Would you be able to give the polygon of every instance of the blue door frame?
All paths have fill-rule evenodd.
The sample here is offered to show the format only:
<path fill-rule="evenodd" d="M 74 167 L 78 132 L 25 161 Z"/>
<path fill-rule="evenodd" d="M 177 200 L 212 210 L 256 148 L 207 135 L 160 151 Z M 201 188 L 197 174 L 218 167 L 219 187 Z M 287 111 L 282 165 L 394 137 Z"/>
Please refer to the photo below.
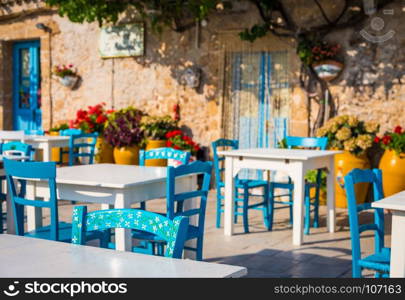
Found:
<path fill-rule="evenodd" d="M 40 78 L 40 41 L 26 41 L 24 42 L 16 42 L 13 46 L 13 130 L 33 130 L 42 129 L 41 97 Z"/>

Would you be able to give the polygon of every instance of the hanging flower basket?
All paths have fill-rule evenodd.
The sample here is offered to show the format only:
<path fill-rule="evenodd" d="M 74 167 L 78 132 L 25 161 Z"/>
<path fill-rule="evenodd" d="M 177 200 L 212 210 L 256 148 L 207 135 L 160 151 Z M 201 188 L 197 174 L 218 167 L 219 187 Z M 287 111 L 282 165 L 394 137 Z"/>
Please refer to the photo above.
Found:
<path fill-rule="evenodd" d="M 343 69 L 344 65 L 341 63 L 337 61 L 333 60 L 322 60 L 324 61 L 317 62 L 312 65 L 312 66 L 314 70 L 317 74 L 319 78 L 326 81 L 330 81 L 338 77 Z"/>
<path fill-rule="evenodd" d="M 59 78 L 59 82 L 63 85 L 69 88 L 73 88 L 76 84 L 78 80 L 78 78 L 77 76 L 67 75 L 68 76 L 60 77 Z"/>

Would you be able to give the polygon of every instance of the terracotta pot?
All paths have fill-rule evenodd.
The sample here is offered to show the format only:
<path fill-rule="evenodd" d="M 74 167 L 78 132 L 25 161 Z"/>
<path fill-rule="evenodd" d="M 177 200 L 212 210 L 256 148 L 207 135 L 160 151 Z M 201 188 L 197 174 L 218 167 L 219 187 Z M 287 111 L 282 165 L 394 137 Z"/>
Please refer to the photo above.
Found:
<path fill-rule="evenodd" d="M 344 182 L 344 178 L 351 170 L 355 168 L 362 169 L 370 169 L 370 164 L 366 155 L 356 156 L 345 150 L 344 153 L 335 155 L 335 188 L 336 206 L 342 208 L 347 208 L 347 202 L 345 190 L 341 186 Z M 369 186 L 369 183 L 359 183 L 361 184 L 356 184 L 355 188 L 356 198 L 358 203 L 364 203 L 366 199 Z"/>
<path fill-rule="evenodd" d="M 125 147 L 114 147 L 113 154 L 115 163 L 117 164 L 128 165 L 138 165 L 139 163 L 139 147 L 137 146 L 129 146 Z"/>
<path fill-rule="evenodd" d="M 55 162 L 59 162 L 60 160 L 60 148 L 53 147 L 51 150 L 51 160 Z M 63 163 L 66 164 L 69 162 L 69 156 L 66 152 L 66 154 L 63 154 Z M 49 134 L 51 136 L 59 136 L 59 131 L 50 131 Z M 68 147 L 64 147 L 63 150 L 64 151 L 68 151 L 69 149 Z"/>
<path fill-rule="evenodd" d="M 96 148 L 95 161 L 98 163 L 114 163 L 113 147 L 108 143 L 105 141 L 104 137 L 100 136 L 97 139 L 96 144 Z"/>
<path fill-rule="evenodd" d="M 330 81 L 338 77 L 342 70 L 344 65 L 341 63 L 337 61 L 333 60 L 325 60 L 313 64 L 312 66 L 315 72 L 317 73 L 318 77 L 326 81 Z"/>
<path fill-rule="evenodd" d="M 405 152 L 399 155 L 394 152 L 390 150 L 386 150 L 383 155 L 380 162 L 379 167 L 382 171 L 383 185 L 384 196 L 387 197 L 402 191 L 405 190 Z"/>
<path fill-rule="evenodd" d="M 147 141 L 146 150 L 150 150 L 160 148 L 166 147 L 166 140 L 149 140 Z M 165 159 L 149 159 L 145 161 L 145 166 L 167 166 L 167 160 Z"/>

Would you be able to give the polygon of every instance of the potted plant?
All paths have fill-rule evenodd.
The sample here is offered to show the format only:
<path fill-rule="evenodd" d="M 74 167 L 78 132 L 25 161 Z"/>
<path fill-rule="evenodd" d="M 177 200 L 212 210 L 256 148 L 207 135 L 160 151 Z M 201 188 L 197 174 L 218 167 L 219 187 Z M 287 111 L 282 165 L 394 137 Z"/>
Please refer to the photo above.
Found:
<path fill-rule="evenodd" d="M 114 111 L 105 109 L 106 104 L 104 102 L 93 106 L 88 106 L 88 109 L 81 109 L 77 111 L 76 115 L 76 119 L 72 121 L 72 127 L 81 129 L 84 133 L 95 133 L 95 132 L 99 134 L 97 139 L 96 146 L 96 152 L 95 156 L 96 162 L 101 163 L 114 163 L 113 154 L 113 148 L 110 144 L 106 142 L 103 134 L 105 125 L 108 119 L 109 114 L 110 114 Z"/>
<path fill-rule="evenodd" d="M 72 64 L 71 64 L 67 66 L 65 65 L 59 65 L 55 66 L 53 73 L 59 80 L 59 82 L 63 85 L 72 89 L 76 84 L 78 80 L 78 76 L 76 70 Z"/>
<path fill-rule="evenodd" d="M 114 147 L 113 154 L 115 163 L 120 164 L 139 164 L 139 145 L 142 141 L 144 137 L 143 132 L 140 127 L 141 120 L 144 114 L 139 110 L 133 107 L 129 107 L 112 113 L 110 115 L 105 126 L 104 132 L 104 136 L 107 142 Z"/>
<path fill-rule="evenodd" d="M 69 128 L 69 127 L 68 123 L 61 123 L 53 127 L 49 130 L 49 135 L 54 136 L 59 136 L 59 132 L 62 130 L 65 130 Z M 52 161 L 59 162 L 60 160 L 60 148 L 54 147 L 50 150 L 52 151 L 51 156 Z M 66 155 L 63 155 L 63 163 L 68 163 L 69 159 L 68 154 L 64 154 Z M 64 148 L 63 150 L 68 152 L 68 148 Z"/>
<path fill-rule="evenodd" d="M 200 146 L 195 142 L 188 136 L 179 129 L 168 132 L 166 135 L 167 140 L 166 145 L 167 147 L 171 147 L 178 150 L 188 151 L 193 158 L 194 160 L 197 153 L 200 149 Z M 170 160 L 169 161 L 169 165 L 176 165 L 177 163 Z"/>
<path fill-rule="evenodd" d="M 143 116 L 141 123 L 141 129 L 143 130 L 146 140 L 146 150 L 149 150 L 159 148 L 166 147 L 166 134 L 170 131 L 174 130 L 178 127 L 176 121 L 169 116 L 158 117 L 156 116 Z M 164 166 L 168 163 L 163 159 L 149 159 L 151 160 L 146 160 L 145 164 L 148 166 Z"/>
<path fill-rule="evenodd" d="M 347 203 L 344 188 L 344 176 L 354 168 L 365 169 L 371 168 L 367 157 L 366 152 L 373 144 L 373 141 L 379 129 L 379 124 L 372 122 L 364 122 L 353 116 L 346 115 L 342 115 L 329 120 L 326 124 L 317 131 L 317 137 L 328 137 L 328 148 L 345 151 L 341 154 L 335 155 L 335 171 L 336 181 L 335 185 L 336 205 L 338 207 L 347 208 Z M 358 184 L 356 187 L 357 200 L 361 203 L 365 201 L 368 189 L 368 184 Z"/>
<path fill-rule="evenodd" d="M 303 62 L 304 63 L 312 67 L 317 74 L 319 78 L 320 78 L 326 81 L 330 81 L 336 78 L 340 73 L 343 69 L 343 64 L 336 59 L 341 48 L 340 44 L 330 44 L 325 41 L 314 42 L 310 41 L 302 41 L 298 47 L 298 55 Z"/>
<path fill-rule="evenodd" d="M 401 126 L 396 126 L 392 132 L 386 132 L 383 137 L 376 137 L 375 142 L 379 144 L 385 151 L 381 159 L 379 166 L 383 174 L 383 190 L 386 197 L 397 193 L 401 191 L 405 190 L 405 132 Z"/>

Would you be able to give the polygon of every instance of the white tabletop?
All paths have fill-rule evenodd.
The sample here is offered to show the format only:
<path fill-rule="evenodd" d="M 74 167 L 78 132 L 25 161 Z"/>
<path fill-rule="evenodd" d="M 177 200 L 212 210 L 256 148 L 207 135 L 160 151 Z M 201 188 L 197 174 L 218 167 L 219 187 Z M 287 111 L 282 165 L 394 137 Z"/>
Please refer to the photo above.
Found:
<path fill-rule="evenodd" d="M 80 278 L 85 277 L 107 278 L 112 277 L 120 278 L 137 277 L 147 277 L 151 278 L 166 277 L 240 277 L 247 274 L 246 268 L 242 267 L 188 260 L 174 259 L 141 254 L 104 249 L 96 247 L 84 246 L 11 235 L 4 234 L 0 236 L 0 266 L 0 277 L 47 277 L 51 278 L 60 277 Z"/>
<path fill-rule="evenodd" d="M 331 156 L 341 153 L 343 151 L 320 150 L 289 149 L 269 148 L 254 148 L 250 149 L 243 149 L 223 151 L 219 151 L 218 154 L 227 156 L 236 157 L 241 156 L 245 157 L 262 158 L 282 159 L 301 160 L 308 160 L 312 158 Z"/>
<path fill-rule="evenodd" d="M 68 136 L 59 136 L 41 135 L 24 135 L 23 138 L 13 137 L 15 138 L 9 137 L 3 139 L 6 140 L 18 140 L 31 141 L 40 142 L 59 141 L 65 141 L 70 139 L 70 137 Z"/>
<path fill-rule="evenodd" d="M 382 208 L 387 209 L 403 211 L 405 211 L 405 190 L 401 192 L 393 195 L 378 201 L 372 203 L 372 207 Z"/>
<path fill-rule="evenodd" d="M 56 182 L 60 183 L 95 186 L 113 188 L 124 188 L 136 185 L 142 185 L 148 183 L 157 182 L 166 180 L 166 167 L 147 167 L 131 165 L 103 164 L 93 164 L 91 165 L 83 165 L 58 168 Z"/>

